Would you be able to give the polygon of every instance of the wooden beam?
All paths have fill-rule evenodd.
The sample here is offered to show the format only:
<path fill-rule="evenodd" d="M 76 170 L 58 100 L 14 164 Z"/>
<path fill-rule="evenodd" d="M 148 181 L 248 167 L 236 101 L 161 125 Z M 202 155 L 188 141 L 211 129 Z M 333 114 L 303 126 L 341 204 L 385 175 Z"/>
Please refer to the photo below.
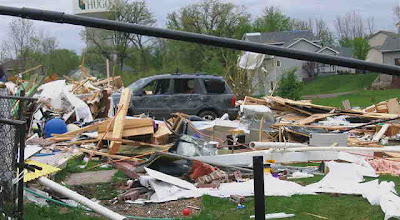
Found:
<path fill-rule="evenodd" d="M 314 114 L 304 119 L 299 120 L 297 123 L 299 125 L 304 125 L 313 123 L 313 122 L 321 120 L 334 115 L 335 114 Z"/>
<path fill-rule="evenodd" d="M 37 69 L 41 67 L 42 67 L 42 65 L 38 65 L 38 66 L 32 68 L 18 74 L 16 75 L 22 75 L 29 72 Z"/>
<path fill-rule="evenodd" d="M 113 129 L 112 138 L 122 138 L 123 133 L 124 129 L 126 115 L 128 110 L 131 96 L 130 93 L 130 88 L 126 88 L 122 91 L 118 108 L 119 113 L 115 116 L 115 120 Z M 116 154 L 122 142 L 120 141 L 112 141 L 110 145 L 110 154 Z"/>
<path fill-rule="evenodd" d="M 388 124 L 384 124 L 384 126 L 382 126 L 382 127 L 374 136 L 372 140 L 372 141 L 377 142 L 381 139 L 384 134 L 388 129 L 390 125 Z"/>
<path fill-rule="evenodd" d="M 97 151 L 90 150 L 82 148 L 79 148 L 80 151 L 83 152 L 96 155 L 104 156 L 109 158 L 121 160 L 126 160 L 139 161 L 142 160 L 137 158 L 131 157 L 129 157 L 117 155 L 112 155 L 110 154 Z"/>

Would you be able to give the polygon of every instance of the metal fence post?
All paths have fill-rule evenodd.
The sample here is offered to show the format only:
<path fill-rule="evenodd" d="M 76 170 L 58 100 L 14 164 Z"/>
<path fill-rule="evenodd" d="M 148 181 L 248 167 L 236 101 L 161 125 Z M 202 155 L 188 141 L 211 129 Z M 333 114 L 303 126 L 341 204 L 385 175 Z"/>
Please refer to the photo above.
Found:
<path fill-rule="evenodd" d="M 265 205 L 264 181 L 263 162 L 263 156 L 254 156 L 253 159 L 253 167 L 254 185 L 254 189 L 255 215 L 255 219 L 258 220 L 264 220 L 265 218 L 265 214 L 266 210 Z"/>

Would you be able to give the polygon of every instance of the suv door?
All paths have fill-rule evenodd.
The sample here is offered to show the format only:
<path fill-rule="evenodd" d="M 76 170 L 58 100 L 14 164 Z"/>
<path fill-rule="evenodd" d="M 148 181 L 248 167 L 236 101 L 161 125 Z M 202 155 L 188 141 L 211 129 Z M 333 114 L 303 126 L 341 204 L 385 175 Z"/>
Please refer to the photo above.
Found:
<path fill-rule="evenodd" d="M 173 92 L 170 101 L 171 113 L 179 112 L 191 115 L 196 115 L 201 108 L 203 104 L 202 99 L 202 91 L 200 83 L 198 79 L 194 78 L 174 78 L 173 81 Z"/>
<path fill-rule="evenodd" d="M 129 107 L 133 110 L 132 114 L 135 115 L 143 113 L 149 113 L 158 119 L 167 118 L 170 116 L 171 112 L 169 105 L 169 101 L 171 86 L 171 79 L 156 79 L 144 85 L 141 89 L 137 90 L 138 92 L 132 96 L 131 107 Z"/>

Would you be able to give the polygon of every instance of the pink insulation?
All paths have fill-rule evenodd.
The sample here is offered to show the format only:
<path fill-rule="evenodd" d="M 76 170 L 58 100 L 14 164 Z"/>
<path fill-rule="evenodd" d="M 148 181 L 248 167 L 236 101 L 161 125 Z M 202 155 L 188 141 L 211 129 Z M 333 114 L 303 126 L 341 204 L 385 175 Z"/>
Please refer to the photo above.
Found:
<path fill-rule="evenodd" d="M 369 162 L 374 169 L 378 172 L 388 173 L 394 175 L 400 175 L 400 162 L 395 161 L 391 161 L 383 159 L 372 159 L 374 160 L 370 160 Z"/>

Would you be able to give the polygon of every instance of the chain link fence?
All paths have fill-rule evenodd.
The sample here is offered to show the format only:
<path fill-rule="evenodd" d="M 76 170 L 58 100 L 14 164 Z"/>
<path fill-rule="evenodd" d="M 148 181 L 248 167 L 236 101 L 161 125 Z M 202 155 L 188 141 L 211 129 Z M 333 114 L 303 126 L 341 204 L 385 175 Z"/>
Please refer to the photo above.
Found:
<path fill-rule="evenodd" d="M 12 181 L 16 180 L 17 174 L 17 168 L 16 168 L 18 148 L 16 144 L 18 142 L 16 139 L 16 130 L 15 126 L 8 124 L 0 123 L 0 220 L 4 217 L 9 217 L 13 218 L 17 212 L 17 183 Z M 12 119 L 11 109 L 13 100 L 7 99 L 0 99 L 0 119 Z M 8 89 L 4 88 L 0 88 L 0 95 L 5 96 L 9 95 Z"/>

